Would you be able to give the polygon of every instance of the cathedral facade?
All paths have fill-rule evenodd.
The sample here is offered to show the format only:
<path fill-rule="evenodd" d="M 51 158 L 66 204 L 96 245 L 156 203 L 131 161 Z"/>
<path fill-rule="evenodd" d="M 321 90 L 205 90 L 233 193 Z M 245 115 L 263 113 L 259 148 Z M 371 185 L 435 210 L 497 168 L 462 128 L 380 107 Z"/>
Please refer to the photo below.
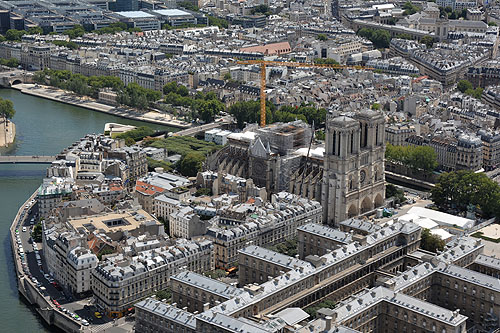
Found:
<path fill-rule="evenodd" d="M 325 146 L 323 178 L 321 194 L 321 201 L 323 208 L 323 219 L 325 224 L 337 226 L 339 222 L 355 216 L 361 215 L 383 205 L 385 196 L 384 156 L 385 148 L 385 120 L 381 112 L 366 110 L 355 114 L 351 117 L 343 116 L 334 117 L 328 114 L 326 124 L 326 142 Z"/>

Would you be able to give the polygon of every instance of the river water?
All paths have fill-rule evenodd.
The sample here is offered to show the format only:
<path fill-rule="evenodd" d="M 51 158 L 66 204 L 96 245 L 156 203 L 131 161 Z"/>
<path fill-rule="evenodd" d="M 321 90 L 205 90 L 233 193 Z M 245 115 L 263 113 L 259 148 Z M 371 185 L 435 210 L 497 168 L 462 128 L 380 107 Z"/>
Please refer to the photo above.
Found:
<path fill-rule="evenodd" d="M 13 121 L 16 125 L 16 142 L 12 147 L 0 149 L 0 155 L 54 155 L 88 133 L 102 133 L 106 122 L 113 122 L 140 126 L 146 125 L 156 129 L 167 130 L 176 130 L 171 128 L 121 118 L 85 109 L 51 101 L 23 94 L 16 90 L 10 89 L 0 89 L 0 97 L 12 100 L 16 111 Z M 21 298 L 17 290 L 14 267 L 8 234 L 10 225 L 19 207 L 26 199 L 40 184 L 45 172 L 46 165 L 18 165 L 0 165 L 0 239 L 3 245 L 0 254 L 0 287 L 1 303 L 0 320 L 2 332 L 48 332 L 49 330 L 41 321 L 34 310 L 29 307 Z"/>

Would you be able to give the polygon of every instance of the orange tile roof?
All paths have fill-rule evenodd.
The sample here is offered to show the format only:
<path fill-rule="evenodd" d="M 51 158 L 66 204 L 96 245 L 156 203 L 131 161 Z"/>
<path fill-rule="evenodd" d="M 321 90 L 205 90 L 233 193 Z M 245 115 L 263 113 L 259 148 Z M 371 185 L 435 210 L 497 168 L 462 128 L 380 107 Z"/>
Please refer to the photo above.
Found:
<path fill-rule="evenodd" d="M 260 46 L 255 46 L 251 47 L 241 48 L 240 51 L 245 52 L 257 52 L 262 53 L 265 55 L 273 55 L 290 53 L 291 51 L 291 47 L 289 43 L 287 42 L 282 42 L 278 43 L 275 43 L 267 44 Z"/>
<path fill-rule="evenodd" d="M 137 181 L 136 184 L 136 191 L 146 195 L 153 195 L 157 193 L 161 193 L 165 191 L 166 190 L 160 187 L 145 183 L 141 181 Z"/>

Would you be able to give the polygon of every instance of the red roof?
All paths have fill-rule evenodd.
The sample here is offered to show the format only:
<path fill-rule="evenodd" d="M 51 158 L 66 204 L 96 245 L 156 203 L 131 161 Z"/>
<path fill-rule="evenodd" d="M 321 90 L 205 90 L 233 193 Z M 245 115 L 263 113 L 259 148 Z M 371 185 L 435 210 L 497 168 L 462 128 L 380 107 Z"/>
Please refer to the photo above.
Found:
<path fill-rule="evenodd" d="M 137 192 L 147 195 L 153 195 L 157 193 L 161 193 L 165 191 L 166 190 L 160 187 L 145 183 L 141 181 L 137 181 L 136 184 L 136 188 L 135 188 Z"/>
<path fill-rule="evenodd" d="M 241 48 L 240 51 L 245 52 L 257 52 L 261 53 L 265 55 L 274 55 L 290 53 L 291 51 L 291 47 L 289 43 L 287 42 L 279 42 L 281 43 L 264 44 L 266 45 L 259 46 L 255 46 L 251 47 Z"/>

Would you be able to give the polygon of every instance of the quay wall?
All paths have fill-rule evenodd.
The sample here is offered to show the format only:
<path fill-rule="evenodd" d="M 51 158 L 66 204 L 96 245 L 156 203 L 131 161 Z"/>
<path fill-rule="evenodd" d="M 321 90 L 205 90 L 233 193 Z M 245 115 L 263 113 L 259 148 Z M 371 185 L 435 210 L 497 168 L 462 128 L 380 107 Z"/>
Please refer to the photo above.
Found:
<path fill-rule="evenodd" d="M 15 234 L 15 230 L 20 228 L 21 224 L 20 216 L 24 208 L 36 195 L 36 190 L 20 207 L 10 227 L 10 238 L 12 251 L 14 259 L 14 265 L 16 273 L 16 280 L 19 292 L 26 300 L 29 304 L 35 306 L 36 311 L 40 316 L 48 325 L 57 327 L 67 332 L 74 333 L 81 332 L 82 328 L 80 323 L 67 315 L 57 310 L 55 306 L 51 303 L 50 298 L 42 293 L 24 273 L 22 268 L 21 259 L 17 250 L 17 244 Z"/>

